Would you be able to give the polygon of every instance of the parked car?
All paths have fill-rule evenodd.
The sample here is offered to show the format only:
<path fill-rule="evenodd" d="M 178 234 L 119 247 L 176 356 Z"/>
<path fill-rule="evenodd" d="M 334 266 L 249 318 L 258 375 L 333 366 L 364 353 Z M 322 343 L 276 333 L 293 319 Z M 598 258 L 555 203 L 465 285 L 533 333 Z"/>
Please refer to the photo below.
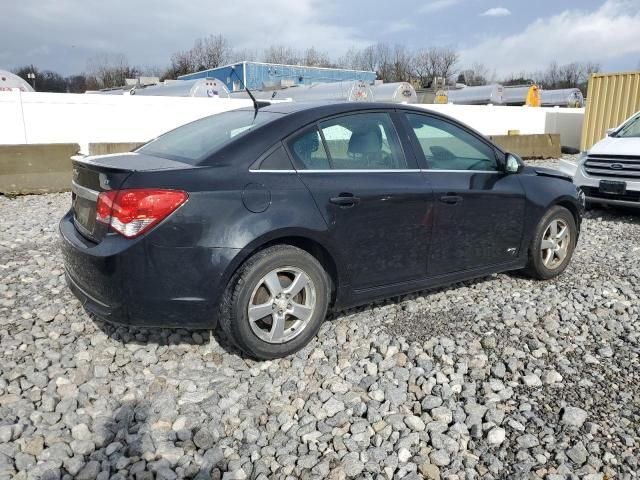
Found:
<path fill-rule="evenodd" d="M 257 110 L 241 109 L 203 118 L 164 134 L 131 153 L 84 158 L 73 162 L 72 207 L 60 222 L 65 268 L 70 287 L 91 314 L 106 320 L 144 326 L 211 328 L 217 323 L 245 354 L 261 359 L 284 356 L 299 350 L 316 334 L 329 308 L 338 309 L 503 271 L 523 269 L 537 279 L 550 279 L 565 271 L 578 239 L 583 203 L 570 178 L 552 170 L 528 167 L 515 155 L 509 154 L 469 127 L 440 114 L 398 104 L 352 103 L 317 105 L 284 102 Z"/>
<path fill-rule="evenodd" d="M 608 131 L 607 137 L 597 143 L 579 159 L 577 168 L 574 177 L 574 183 L 584 191 L 587 203 L 640 208 L 640 111 L 618 127 Z"/>

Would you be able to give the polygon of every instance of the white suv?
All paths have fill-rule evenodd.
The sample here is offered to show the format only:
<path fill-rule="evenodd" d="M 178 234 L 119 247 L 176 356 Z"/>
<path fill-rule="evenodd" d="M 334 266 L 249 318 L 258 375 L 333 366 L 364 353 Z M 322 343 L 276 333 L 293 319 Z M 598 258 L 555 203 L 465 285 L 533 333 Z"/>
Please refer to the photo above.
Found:
<path fill-rule="evenodd" d="M 597 143 L 587 152 L 582 154 L 578 162 L 573 181 L 585 194 L 587 203 L 595 203 L 640 208 L 640 111 L 618 127 L 608 131 L 607 137 Z"/>

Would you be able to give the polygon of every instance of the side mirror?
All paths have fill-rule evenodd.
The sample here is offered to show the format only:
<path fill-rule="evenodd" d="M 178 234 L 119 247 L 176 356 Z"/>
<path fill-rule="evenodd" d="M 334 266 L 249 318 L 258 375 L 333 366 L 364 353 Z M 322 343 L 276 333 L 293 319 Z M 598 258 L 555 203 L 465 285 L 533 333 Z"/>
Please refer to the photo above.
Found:
<path fill-rule="evenodd" d="M 505 157 L 505 161 L 504 168 L 506 173 L 519 173 L 524 166 L 522 159 L 516 155 L 511 153 L 507 153 Z"/>
<path fill-rule="evenodd" d="M 611 128 L 606 130 L 606 135 L 607 137 L 612 136 L 612 135 L 616 130 L 616 128 Z"/>

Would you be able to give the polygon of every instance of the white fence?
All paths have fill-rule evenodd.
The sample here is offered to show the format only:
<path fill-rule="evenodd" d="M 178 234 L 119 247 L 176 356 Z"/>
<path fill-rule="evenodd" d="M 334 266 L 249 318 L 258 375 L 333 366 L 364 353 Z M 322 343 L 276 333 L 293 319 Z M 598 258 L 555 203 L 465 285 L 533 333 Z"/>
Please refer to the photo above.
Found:
<path fill-rule="evenodd" d="M 79 143 L 82 153 L 88 153 L 88 143 L 145 142 L 173 128 L 208 115 L 252 105 L 251 100 L 237 99 L 224 99 L 139 96 L 65 94 L 49 93 L 30 93 L 11 91 L 0 93 L 0 144 Z"/>
<path fill-rule="evenodd" d="M 77 143 L 81 146 L 81 152 L 87 153 L 89 143 L 143 142 L 184 123 L 212 114 L 251 105 L 250 100 L 171 97 L 32 93 L 14 91 L 0 93 L 0 144 Z M 580 141 L 584 109 L 512 107 L 499 106 L 433 105 L 418 105 L 423 108 L 438 111 L 453 117 L 488 135 L 505 135 L 510 130 L 519 130 L 521 134 L 560 133 L 562 145 L 578 148 Z"/>

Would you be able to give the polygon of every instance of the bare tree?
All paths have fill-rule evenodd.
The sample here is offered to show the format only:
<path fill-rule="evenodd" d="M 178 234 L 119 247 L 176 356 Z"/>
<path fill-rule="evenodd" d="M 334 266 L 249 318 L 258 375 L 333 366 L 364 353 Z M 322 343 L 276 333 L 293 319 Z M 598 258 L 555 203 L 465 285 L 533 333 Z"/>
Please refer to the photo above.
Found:
<path fill-rule="evenodd" d="M 366 69 L 363 64 L 362 50 L 352 47 L 347 50 L 347 52 L 337 60 L 336 64 L 339 68 L 352 69 L 357 70 Z"/>
<path fill-rule="evenodd" d="M 413 75 L 419 82 L 422 87 L 427 87 L 433 78 L 433 73 L 431 63 L 429 49 L 421 49 L 414 53 L 412 61 L 412 71 Z"/>
<path fill-rule="evenodd" d="M 333 65 L 329 58 L 328 53 L 319 51 L 312 46 L 312 47 L 306 50 L 303 56 L 302 63 L 307 66 L 327 67 Z"/>
<path fill-rule="evenodd" d="M 227 40 L 222 35 L 211 35 L 196 40 L 192 48 L 174 53 L 171 57 L 171 64 L 161 78 L 174 78 L 187 73 L 218 67 L 223 64 L 243 60 L 253 61 L 259 59 L 268 63 L 348 68 L 358 70 L 375 71 L 379 79 L 387 82 L 419 80 L 425 87 L 435 77 L 444 77 L 449 81 L 455 74 L 459 55 L 452 47 L 433 47 L 415 52 L 400 44 L 391 46 L 383 41 L 361 49 L 351 48 L 336 61 L 332 60 L 326 52 L 320 51 L 313 46 L 303 51 L 283 45 L 271 45 L 264 49 L 259 56 L 255 50 L 234 51 Z M 478 71 L 474 81 L 478 82 L 487 77 L 486 68 L 474 65 Z"/>
<path fill-rule="evenodd" d="M 259 51 L 255 49 L 243 49 L 241 50 L 234 50 L 233 55 L 230 62 L 249 61 L 259 61 L 260 57 Z"/>
<path fill-rule="evenodd" d="M 182 75 L 196 71 L 195 65 L 192 58 L 190 51 L 179 51 L 171 55 L 170 66 L 163 76 L 166 79 L 174 79 L 181 75 Z"/>
<path fill-rule="evenodd" d="M 545 71 L 533 75 L 541 86 L 546 89 L 579 88 L 585 93 L 589 75 L 600 70 L 600 65 L 593 62 L 574 62 L 558 66 L 557 62 L 552 62 Z"/>
<path fill-rule="evenodd" d="M 378 78 L 386 82 L 392 81 L 394 72 L 393 71 L 393 54 L 391 49 L 388 44 L 380 42 L 381 43 L 376 44 L 374 48 L 376 68 L 375 68 L 378 74 Z"/>
<path fill-rule="evenodd" d="M 14 73 L 29 83 L 33 85 L 36 91 L 45 92 L 53 92 L 64 93 L 69 91 L 67 79 L 66 79 L 56 72 L 47 70 L 40 70 L 33 65 L 27 65 L 14 70 Z M 35 74 L 35 79 L 30 79 L 28 74 Z"/>
<path fill-rule="evenodd" d="M 160 77 L 163 73 L 163 69 L 161 66 L 157 65 L 144 65 L 146 66 L 141 66 L 137 67 L 139 71 L 140 75 L 148 76 L 153 77 Z"/>
<path fill-rule="evenodd" d="M 412 63 L 414 76 L 418 79 L 423 86 L 427 86 L 437 77 L 443 77 L 448 81 L 456 74 L 456 67 L 459 57 L 458 53 L 452 47 L 432 47 L 420 50 L 414 54 Z"/>
<path fill-rule="evenodd" d="M 410 81 L 412 77 L 413 54 L 402 45 L 395 45 L 393 52 L 393 73 L 391 81 Z"/>
<path fill-rule="evenodd" d="M 438 77 L 442 77 L 448 80 L 456 73 L 456 64 L 458 63 L 459 57 L 458 53 L 451 47 L 432 48 L 433 62 L 433 67 L 434 75 Z"/>
<path fill-rule="evenodd" d="M 221 66 L 230 61 L 232 53 L 232 49 L 227 39 L 220 35 L 210 35 L 206 38 L 196 40 L 193 48 L 195 60 L 204 69 L 211 69 Z"/>
<path fill-rule="evenodd" d="M 230 62 L 234 54 L 229 42 L 226 38 L 221 35 L 210 35 L 207 37 L 199 38 L 195 40 L 193 45 L 190 49 L 176 52 L 171 55 L 170 66 L 161 77 L 166 78 L 172 78 L 189 73 L 215 68 Z"/>
<path fill-rule="evenodd" d="M 485 85 L 491 81 L 490 76 L 488 68 L 484 65 L 480 63 L 474 63 L 471 68 L 465 70 L 461 72 L 459 79 L 465 84 L 469 86 L 474 86 Z"/>
<path fill-rule="evenodd" d="M 361 49 L 359 49 L 352 47 L 337 61 L 337 66 L 349 69 L 371 71 L 377 71 L 378 67 L 378 62 L 377 45 L 371 45 Z"/>
<path fill-rule="evenodd" d="M 285 64 L 289 64 L 293 65 L 301 63 L 301 58 L 299 53 L 292 48 L 281 45 L 271 45 L 263 52 L 263 61 L 267 63 Z"/>
<path fill-rule="evenodd" d="M 88 86 L 87 77 L 83 74 L 76 74 L 78 75 L 73 75 L 66 78 L 67 90 L 68 93 L 85 93 L 89 89 Z"/>
<path fill-rule="evenodd" d="M 135 78 L 140 75 L 140 70 L 130 65 L 124 54 L 103 53 L 91 57 L 87 62 L 87 71 L 91 77 L 95 78 L 97 83 L 100 88 L 110 88 L 125 85 L 125 78 Z"/>
<path fill-rule="evenodd" d="M 519 73 L 512 73 L 508 76 L 503 79 L 500 83 L 506 86 L 520 86 L 531 85 L 536 83 L 530 74 L 525 72 L 521 72 Z"/>
<path fill-rule="evenodd" d="M 359 61 L 360 61 L 359 69 L 370 71 L 376 71 L 378 64 L 377 54 L 376 50 L 376 46 L 372 45 L 362 50 Z"/>

